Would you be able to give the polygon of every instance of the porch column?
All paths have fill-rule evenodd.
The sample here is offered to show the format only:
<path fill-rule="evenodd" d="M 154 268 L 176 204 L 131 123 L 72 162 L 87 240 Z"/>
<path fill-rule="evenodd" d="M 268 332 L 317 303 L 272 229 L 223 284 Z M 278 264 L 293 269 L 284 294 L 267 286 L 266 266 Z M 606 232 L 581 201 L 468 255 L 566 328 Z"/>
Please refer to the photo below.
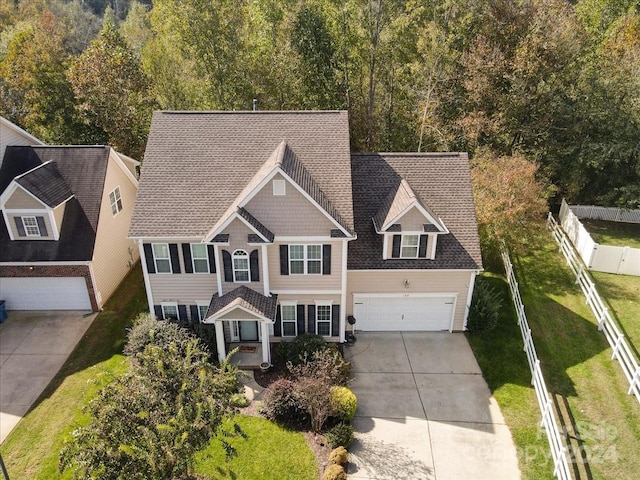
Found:
<path fill-rule="evenodd" d="M 270 364 L 270 347 L 269 328 L 269 324 L 264 321 L 259 322 L 261 327 L 262 345 L 262 361 Z"/>
<path fill-rule="evenodd" d="M 221 362 L 225 360 L 226 356 L 225 344 L 224 337 L 224 331 L 222 321 L 216 321 L 215 323 L 216 341 L 218 353 L 219 361 Z"/>

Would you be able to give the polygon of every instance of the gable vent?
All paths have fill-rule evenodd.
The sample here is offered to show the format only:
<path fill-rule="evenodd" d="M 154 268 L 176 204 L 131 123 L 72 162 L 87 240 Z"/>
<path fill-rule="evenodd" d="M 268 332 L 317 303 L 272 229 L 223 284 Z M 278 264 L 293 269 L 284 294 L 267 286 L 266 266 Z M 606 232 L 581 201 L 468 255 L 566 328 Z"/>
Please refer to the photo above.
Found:
<path fill-rule="evenodd" d="M 283 196 L 287 193 L 286 192 L 285 180 L 280 179 L 277 179 L 273 180 L 273 195 L 276 196 Z"/>

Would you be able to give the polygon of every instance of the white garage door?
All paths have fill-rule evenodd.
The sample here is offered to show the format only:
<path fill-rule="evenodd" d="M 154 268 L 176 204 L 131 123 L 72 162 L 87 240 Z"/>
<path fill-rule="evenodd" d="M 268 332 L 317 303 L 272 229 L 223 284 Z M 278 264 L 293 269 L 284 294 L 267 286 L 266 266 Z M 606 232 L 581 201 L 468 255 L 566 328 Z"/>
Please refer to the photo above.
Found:
<path fill-rule="evenodd" d="M 368 331 L 435 331 L 450 330 L 454 311 L 455 297 L 451 296 L 434 297 L 408 295 L 404 296 L 379 295 L 373 296 L 364 296 L 354 295 L 354 315 L 356 319 L 355 330 Z"/>
<path fill-rule="evenodd" d="M 91 305 L 86 285 L 85 279 L 80 277 L 7 278 L 3 276 L 0 280 L 0 300 L 6 300 L 6 310 L 91 310 Z"/>

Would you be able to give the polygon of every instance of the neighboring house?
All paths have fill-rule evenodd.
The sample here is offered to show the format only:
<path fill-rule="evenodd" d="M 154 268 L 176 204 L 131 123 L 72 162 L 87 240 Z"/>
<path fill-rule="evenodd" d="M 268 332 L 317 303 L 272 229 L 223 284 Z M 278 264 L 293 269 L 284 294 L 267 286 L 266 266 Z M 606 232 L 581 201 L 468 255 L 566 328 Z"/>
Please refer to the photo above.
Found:
<path fill-rule="evenodd" d="M 219 357 L 223 358 L 230 344 L 238 342 L 261 342 L 263 361 L 270 362 L 269 344 L 307 332 L 318 333 L 331 341 L 344 342 L 348 316 L 355 316 L 357 329 L 375 331 L 464 330 L 475 277 L 482 268 L 467 154 L 456 153 L 434 154 L 351 154 L 347 112 L 257 112 L 158 112 L 154 114 L 129 235 L 139 243 L 150 310 L 159 318 L 177 317 L 182 320 L 215 324 Z"/>
<path fill-rule="evenodd" d="M 116 152 L 108 146 L 6 146 L 0 172 L 0 208 L 2 212 L 0 223 L 0 299 L 5 301 L 8 310 L 100 310 L 139 256 L 137 246 L 127 237 L 137 186 L 136 169 L 138 162 Z"/>
<path fill-rule="evenodd" d="M 23 146 L 36 145 L 44 145 L 44 143 L 21 128 L 1 116 L 0 117 L 0 167 L 2 164 L 2 160 L 4 156 L 6 146 L 10 146 L 19 145 Z"/>

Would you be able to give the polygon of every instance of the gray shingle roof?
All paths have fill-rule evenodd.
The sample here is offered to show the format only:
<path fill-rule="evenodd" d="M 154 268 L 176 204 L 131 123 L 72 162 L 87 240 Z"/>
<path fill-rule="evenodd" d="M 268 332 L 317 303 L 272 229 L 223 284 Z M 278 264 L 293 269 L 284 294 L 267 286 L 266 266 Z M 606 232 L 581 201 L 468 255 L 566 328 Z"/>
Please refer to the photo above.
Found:
<path fill-rule="evenodd" d="M 220 297 L 216 293 L 212 298 L 206 317 L 210 317 L 224 309 L 231 306 L 238 307 L 243 307 L 263 317 L 270 319 L 275 319 L 277 303 L 277 295 L 267 297 L 245 286 L 241 286 Z"/>
<path fill-rule="evenodd" d="M 88 261 L 92 259 L 103 191 L 110 150 L 109 146 L 39 146 L 35 147 L 21 146 L 7 146 L 0 171 L 0 192 L 4 191 L 14 178 L 46 162 L 53 163 L 74 196 L 66 205 L 59 241 L 33 240 L 10 241 L 5 222 L 0 220 L 0 262 L 60 261 Z"/>
<path fill-rule="evenodd" d="M 472 192 L 468 157 L 466 153 L 385 153 L 381 154 L 352 154 L 352 169 L 353 199 L 357 240 L 349 242 L 348 259 L 348 269 L 354 270 L 365 269 L 479 269 L 482 265 Z M 450 233 L 438 235 L 436 255 L 434 260 L 382 259 L 383 236 L 376 233 L 372 219 L 388 197 L 391 190 L 398 187 L 403 179 L 407 179 L 415 192 L 446 225 Z"/>
<path fill-rule="evenodd" d="M 131 237 L 157 237 L 204 236 L 222 218 L 251 180 L 284 141 L 292 154 L 285 154 L 282 163 L 302 186 L 324 207 L 336 210 L 332 213 L 349 231 L 353 231 L 349 134 L 347 112 L 339 111 L 298 112 L 294 111 L 275 112 L 260 111 L 256 112 L 154 112 L 130 232 Z M 323 204 L 324 197 L 331 205 Z"/>
<path fill-rule="evenodd" d="M 71 190 L 57 168 L 55 163 L 51 162 L 47 162 L 15 178 L 16 182 L 48 206 L 54 208 L 69 199 L 73 194 Z"/>
<path fill-rule="evenodd" d="M 274 238 L 274 234 L 245 209 L 240 207 L 238 210 L 239 215 L 243 218 L 257 231 L 269 242 L 273 242 Z"/>

